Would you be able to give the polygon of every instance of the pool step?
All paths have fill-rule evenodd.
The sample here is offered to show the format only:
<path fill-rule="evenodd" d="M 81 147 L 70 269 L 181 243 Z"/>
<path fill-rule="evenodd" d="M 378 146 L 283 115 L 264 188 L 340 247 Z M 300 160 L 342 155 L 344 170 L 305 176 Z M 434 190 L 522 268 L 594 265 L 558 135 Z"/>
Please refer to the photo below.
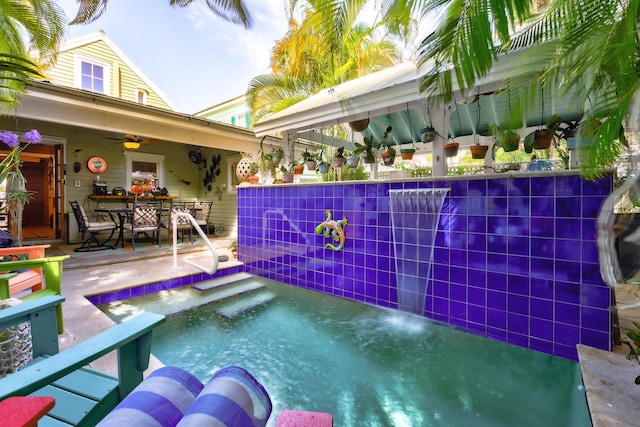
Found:
<path fill-rule="evenodd" d="M 227 319 L 231 319 L 240 315 L 257 307 L 267 304 L 277 296 L 270 292 L 266 291 L 246 296 L 238 300 L 218 308 L 213 312 L 218 316 Z"/>
<path fill-rule="evenodd" d="M 193 285 L 192 287 L 197 290 L 202 291 L 209 290 L 227 285 L 254 277 L 254 276 L 248 273 L 241 272 L 234 274 L 200 282 Z"/>
<path fill-rule="evenodd" d="M 238 284 L 231 286 L 226 287 L 222 289 L 215 291 L 210 294 L 207 299 L 209 303 L 215 303 L 259 290 L 265 288 L 264 284 L 257 282 L 247 282 L 249 283 Z"/>

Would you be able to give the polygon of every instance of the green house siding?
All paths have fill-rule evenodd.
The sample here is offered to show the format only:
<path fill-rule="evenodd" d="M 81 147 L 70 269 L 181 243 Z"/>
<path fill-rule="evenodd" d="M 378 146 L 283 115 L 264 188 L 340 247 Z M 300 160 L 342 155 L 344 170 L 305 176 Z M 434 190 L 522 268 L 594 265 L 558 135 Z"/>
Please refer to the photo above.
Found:
<path fill-rule="evenodd" d="M 107 95 L 133 102 L 137 102 L 138 89 L 148 92 L 146 105 L 159 108 L 170 109 L 172 108 L 139 76 L 103 41 L 99 40 L 79 47 L 61 52 L 55 65 L 45 71 L 46 78 L 54 84 L 76 88 L 76 60 L 85 59 L 90 62 L 103 63 L 108 64 L 109 77 L 109 83 Z"/>

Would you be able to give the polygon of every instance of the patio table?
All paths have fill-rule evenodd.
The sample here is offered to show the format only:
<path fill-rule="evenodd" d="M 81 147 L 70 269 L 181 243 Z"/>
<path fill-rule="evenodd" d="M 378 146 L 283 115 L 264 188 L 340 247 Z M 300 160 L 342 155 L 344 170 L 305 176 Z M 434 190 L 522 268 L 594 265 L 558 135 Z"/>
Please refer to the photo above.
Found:
<path fill-rule="evenodd" d="M 113 222 L 118 225 L 118 237 L 114 245 L 116 246 L 119 242 L 124 249 L 124 224 L 126 219 L 130 216 L 132 212 L 130 208 L 106 208 L 104 209 L 98 209 L 94 211 L 96 214 L 100 213 L 104 213 L 108 214 Z"/>

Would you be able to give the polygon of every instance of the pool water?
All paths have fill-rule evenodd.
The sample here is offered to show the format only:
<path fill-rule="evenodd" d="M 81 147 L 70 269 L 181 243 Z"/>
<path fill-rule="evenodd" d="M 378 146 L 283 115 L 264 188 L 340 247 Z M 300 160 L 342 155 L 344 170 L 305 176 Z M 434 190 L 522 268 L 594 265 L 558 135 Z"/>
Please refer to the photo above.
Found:
<path fill-rule="evenodd" d="M 274 406 L 269 425 L 274 426 L 278 411 L 285 409 L 299 409 L 331 413 L 336 427 L 359 426 L 475 426 L 519 426 L 562 427 L 591 425 L 581 384 L 579 365 L 574 362 L 469 334 L 424 318 L 341 299 L 258 278 L 277 297 L 267 304 L 232 319 L 219 318 L 214 312 L 217 304 L 210 304 L 172 316 L 154 331 L 152 353 L 165 364 L 185 368 L 206 383 L 217 370 L 229 365 L 239 365 L 251 372 L 268 391 Z M 151 311 L 158 303 L 147 296 L 117 303 L 104 308 L 132 312 L 131 307 Z M 182 291 L 197 298 L 198 292 L 187 287 Z M 169 307 L 165 296 L 163 306 Z"/>

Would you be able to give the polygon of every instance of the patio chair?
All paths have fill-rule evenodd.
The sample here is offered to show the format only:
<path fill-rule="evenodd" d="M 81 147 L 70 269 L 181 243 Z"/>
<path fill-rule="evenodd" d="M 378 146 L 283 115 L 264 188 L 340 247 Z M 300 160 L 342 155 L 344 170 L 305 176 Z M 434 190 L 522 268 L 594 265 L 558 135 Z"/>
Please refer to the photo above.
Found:
<path fill-rule="evenodd" d="M 215 229 L 212 232 L 211 228 L 214 225 L 209 222 L 209 220 L 213 202 L 211 201 L 201 201 L 195 203 L 194 207 L 195 213 L 195 219 L 197 223 L 206 234 L 211 234 Z"/>
<path fill-rule="evenodd" d="M 161 225 L 162 201 L 153 201 L 137 202 L 132 203 L 132 208 L 130 222 L 123 224 L 124 229 L 131 232 L 131 236 L 132 250 L 135 250 L 135 243 L 136 237 L 140 234 L 145 234 L 146 238 L 153 241 L 157 240 L 157 246 L 160 246 L 160 231 Z M 148 233 L 152 233 L 150 237 Z"/>
<path fill-rule="evenodd" d="M 84 238 L 85 234 L 88 232 L 89 236 L 80 247 L 74 249 L 75 252 L 82 252 L 97 251 L 109 249 L 114 249 L 114 247 L 106 243 L 112 238 L 118 226 L 114 221 L 101 221 L 93 222 L 89 221 L 85 212 L 81 205 L 76 201 L 70 201 L 73 213 L 77 221 L 79 230 Z M 109 237 L 105 240 L 100 240 L 98 236 L 101 232 L 110 232 Z"/>
<path fill-rule="evenodd" d="M 177 213 L 187 213 L 194 216 L 195 202 L 179 201 L 170 201 L 168 220 L 162 224 L 167 230 L 167 236 L 169 241 L 171 241 L 171 234 L 173 231 L 173 219 Z M 192 224 L 187 217 L 178 217 L 176 223 L 177 229 L 181 236 L 181 241 L 184 241 L 184 232 L 189 231 L 190 242 L 193 242 Z"/>

